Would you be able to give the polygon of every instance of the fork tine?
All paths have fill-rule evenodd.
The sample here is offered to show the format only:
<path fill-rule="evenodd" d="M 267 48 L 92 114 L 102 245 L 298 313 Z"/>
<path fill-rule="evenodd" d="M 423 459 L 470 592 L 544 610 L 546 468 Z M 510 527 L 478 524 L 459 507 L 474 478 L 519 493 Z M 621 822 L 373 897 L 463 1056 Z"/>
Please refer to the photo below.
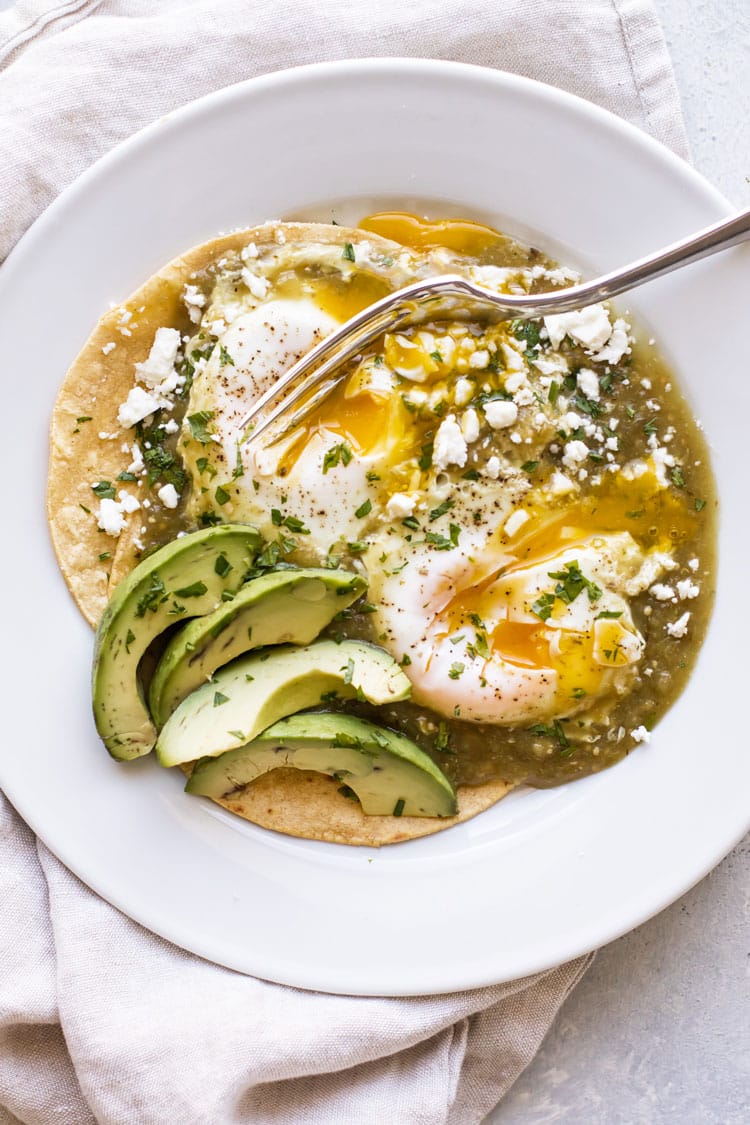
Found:
<path fill-rule="evenodd" d="M 240 444 L 250 443 L 262 433 L 282 414 L 308 395 L 332 370 L 346 362 L 390 327 L 395 326 L 408 316 L 409 306 L 404 301 L 403 291 L 398 291 L 365 310 L 366 315 L 360 313 L 361 323 L 354 323 L 358 318 L 352 318 L 318 344 L 298 361 L 267 391 L 257 400 L 244 416 L 240 427 L 243 433 Z M 260 422 L 252 426 L 253 421 L 268 406 L 277 403 Z M 284 390 L 299 381 L 299 385 L 283 397 Z"/>

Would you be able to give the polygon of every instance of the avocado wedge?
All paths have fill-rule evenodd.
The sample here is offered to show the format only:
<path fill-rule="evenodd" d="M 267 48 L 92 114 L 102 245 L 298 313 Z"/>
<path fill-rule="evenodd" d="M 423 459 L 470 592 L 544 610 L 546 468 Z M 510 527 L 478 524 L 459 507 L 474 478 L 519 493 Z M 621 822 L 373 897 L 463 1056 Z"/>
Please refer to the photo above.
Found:
<path fill-rule="evenodd" d="M 137 674 L 139 661 L 153 639 L 169 626 L 182 619 L 211 612 L 220 604 L 225 593 L 235 593 L 239 588 L 262 542 L 259 532 L 248 526 L 227 524 L 182 536 L 158 550 L 140 563 L 116 588 L 99 624 L 95 641 L 92 683 L 93 710 L 97 729 L 111 755 L 118 760 L 129 760 L 146 754 L 154 747 L 156 732 L 148 713 Z"/>
<path fill-rule="evenodd" d="M 217 669 L 244 653 L 264 646 L 287 643 L 306 644 L 314 640 L 339 611 L 352 603 L 367 587 L 365 580 L 353 572 L 318 568 L 272 572 L 251 580 L 240 590 L 232 601 L 222 604 L 214 612 L 190 622 L 170 641 L 157 666 L 149 689 L 149 704 L 154 723 L 160 728 L 182 700 L 208 680 Z"/>
<path fill-rule="evenodd" d="M 204 758 L 197 763 L 186 785 L 186 792 L 215 798 L 227 798 L 262 774 L 279 767 L 290 767 L 324 773 L 337 778 L 356 794 L 366 815 L 449 817 L 457 813 L 456 795 L 448 779 L 426 754 L 407 737 L 353 716 L 321 712 L 295 715 L 277 722 L 248 744 L 213 758 Z"/>
<path fill-rule="evenodd" d="M 178 706 L 161 731 L 156 746 L 159 763 L 168 768 L 204 757 L 215 757 L 250 741 L 278 720 L 296 712 L 317 706 L 332 698 L 348 699 L 358 696 L 378 705 L 406 698 L 411 692 L 410 682 L 393 658 L 382 649 L 364 642 L 322 640 L 303 647 L 282 646 L 259 651 L 239 659 L 219 670 L 211 681 L 193 692 Z"/>

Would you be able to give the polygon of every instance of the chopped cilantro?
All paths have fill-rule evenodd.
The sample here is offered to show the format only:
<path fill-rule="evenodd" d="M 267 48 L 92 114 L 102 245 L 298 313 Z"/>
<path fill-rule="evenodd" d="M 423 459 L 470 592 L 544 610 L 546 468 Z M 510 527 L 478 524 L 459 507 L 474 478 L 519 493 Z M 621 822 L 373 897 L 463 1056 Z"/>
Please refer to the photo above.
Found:
<path fill-rule="evenodd" d="M 702 511 L 706 505 L 706 500 L 697 498 L 694 501 L 694 508 L 696 512 Z"/>
<path fill-rule="evenodd" d="M 460 678 L 465 669 L 465 664 L 461 662 L 453 662 L 448 673 L 450 679 L 456 680 Z"/>
<path fill-rule="evenodd" d="M 364 518 L 371 512 L 372 508 L 371 500 L 368 498 L 355 510 L 355 518 Z"/>
<path fill-rule="evenodd" d="M 393 817 L 401 817 L 405 806 L 405 801 L 403 798 L 399 798 L 396 803 L 393 810 Z"/>
<path fill-rule="evenodd" d="M 215 491 L 215 499 L 219 505 L 225 505 L 231 498 L 230 494 L 222 485 L 218 485 Z"/>
<path fill-rule="evenodd" d="M 432 465 L 433 455 L 433 449 L 434 443 L 430 442 L 422 446 L 419 459 L 418 460 L 418 467 L 423 471 L 429 470 Z"/>
<path fill-rule="evenodd" d="M 124 471 L 119 473 L 116 479 L 123 482 L 129 482 L 136 481 L 137 478 L 136 475 L 128 471 Z"/>
<path fill-rule="evenodd" d="M 215 411 L 202 411 L 188 416 L 187 420 L 192 436 L 201 444 L 208 444 L 212 441 L 209 425 L 215 414 Z"/>
<path fill-rule="evenodd" d="M 550 618 L 555 599 L 555 595 L 551 593 L 544 593 L 531 605 L 531 611 L 543 621 L 547 621 Z"/>
<path fill-rule="evenodd" d="M 217 707 L 226 703 L 229 701 L 229 697 L 218 691 L 215 691 L 213 699 L 213 706 Z"/>
<path fill-rule="evenodd" d="M 126 635 L 125 641 L 125 645 L 126 653 L 130 654 L 130 647 L 135 640 L 135 635 L 132 630 L 129 629 Z"/>
<path fill-rule="evenodd" d="M 346 442 L 342 442 L 333 446 L 325 453 L 323 461 L 322 471 L 324 475 L 332 468 L 336 466 L 340 463 L 345 466 L 349 464 L 353 457 L 353 453 L 350 447 Z"/>
<path fill-rule="evenodd" d="M 226 576 L 233 567 L 224 554 L 220 554 L 216 559 L 214 569 L 216 574 L 222 577 Z"/>
<path fill-rule="evenodd" d="M 447 499 L 429 512 L 429 520 L 432 522 L 444 515 L 454 507 L 455 503 L 454 499 Z"/>
<path fill-rule="evenodd" d="M 682 488 L 685 486 L 685 480 L 683 471 L 680 465 L 671 469 L 670 478 L 675 487 Z"/>
<path fill-rule="evenodd" d="M 189 586 L 179 589 L 173 591 L 174 596 L 184 598 L 199 597 L 207 592 L 207 586 L 203 581 L 199 580 Z"/>
<path fill-rule="evenodd" d="M 538 467 L 540 461 L 525 461 L 521 466 L 521 470 L 527 473 L 531 473 L 535 471 Z"/>
<path fill-rule="evenodd" d="M 110 499 L 114 499 L 116 495 L 116 491 L 110 481 L 106 480 L 102 480 L 96 484 L 91 486 L 93 491 L 98 498 L 102 499 L 106 498 Z"/>
<path fill-rule="evenodd" d="M 137 603 L 136 610 L 136 617 L 144 617 L 147 611 L 156 612 L 158 605 L 167 599 L 168 595 L 164 583 L 157 573 L 155 573 L 150 576 L 149 586 Z"/>
<path fill-rule="evenodd" d="M 355 262 L 355 252 L 353 244 L 350 242 L 345 242 L 342 254 L 343 259 L 351 262 Z"/>

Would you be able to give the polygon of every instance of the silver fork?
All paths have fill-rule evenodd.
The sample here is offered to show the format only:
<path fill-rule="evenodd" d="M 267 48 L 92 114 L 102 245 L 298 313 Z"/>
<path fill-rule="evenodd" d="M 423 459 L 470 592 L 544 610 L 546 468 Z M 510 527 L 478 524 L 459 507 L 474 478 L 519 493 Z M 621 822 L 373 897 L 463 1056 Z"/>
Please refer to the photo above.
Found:
<path fill-rule="evenodd" d="M 282 423 L 274 441 L 295 429 L 344 377 L 338 369 L 383 333 L 445 318 L 464 319 L 479 318 L 496 323 L 510 318 L 527 319 L 573 311 L 611 298 L 672 271 L 745 241 L 750 235 L 750 210 L 746 210 L 620 269 L 593 280 L 562 289 L 531 295 L 497 294 L 458 275 L 447 274 L 413 283 L 392 293 L 362 310 L 317 344 L 260 396 L 239 423 L 240 444 L 250 444 L 275 423 Z"/>

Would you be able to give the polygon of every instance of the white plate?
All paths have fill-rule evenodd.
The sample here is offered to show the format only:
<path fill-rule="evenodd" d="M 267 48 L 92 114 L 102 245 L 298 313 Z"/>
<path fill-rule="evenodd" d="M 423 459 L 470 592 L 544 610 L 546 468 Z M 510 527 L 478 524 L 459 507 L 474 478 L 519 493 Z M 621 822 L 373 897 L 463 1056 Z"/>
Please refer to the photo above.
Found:
<path fill-rule="evenodd" d="M 305 988 L 366 994 L 426 993 L 474 987 L 543 969 L 609 941 L 662 908 L 707 872 L 747 830 L 750 759 L 740 703 L 745 697 L 748 527 L 744 464 L 750 396 L 745 360 L 750 281 L 748 249 L 737 250 L 642 290 L 627 302 L 676 365 L 712 443 L 722 505 L 720 581 L 714 618 L 691 686 L 645 746 L 608 773 L 554 791 L 517 793 L 475 820 L 428 839 L 376 852 L 293 840 L 257 828 L 183 794 L 180 778 L 148 761 L 118 766 L 103 751 L 90 720 L 88 690 L 91 635 L 69 597 L 52 556 L 44 514 L 47 423 L 57 384 L 100 314 L 178 252 L 220 231 L 317 209 L 325 217 L 331 199 L 403 202 L 411 198 L 441 201 L 432 210 L 475 214 L 520 235 L 534 232 L 545 247 L 568 247 L 565 258 L 590 270 L 611 268 L 720 217 L 731 208 L 700 176 L 643 134 L 578 99 L 517 77 L 446 63 L 383 60 L 305 68 L 252 81 L 196 102 L 139 134 L 97 164 L 47 210 L 0 271 L 0 334 L 6 390 L 4 408 L 5 528 L 2 558 L 5 712 L 0 782 L 14 804 L 47 845 L 90 886 L 131 916 L 179 945 L 227 966 Z"/>

